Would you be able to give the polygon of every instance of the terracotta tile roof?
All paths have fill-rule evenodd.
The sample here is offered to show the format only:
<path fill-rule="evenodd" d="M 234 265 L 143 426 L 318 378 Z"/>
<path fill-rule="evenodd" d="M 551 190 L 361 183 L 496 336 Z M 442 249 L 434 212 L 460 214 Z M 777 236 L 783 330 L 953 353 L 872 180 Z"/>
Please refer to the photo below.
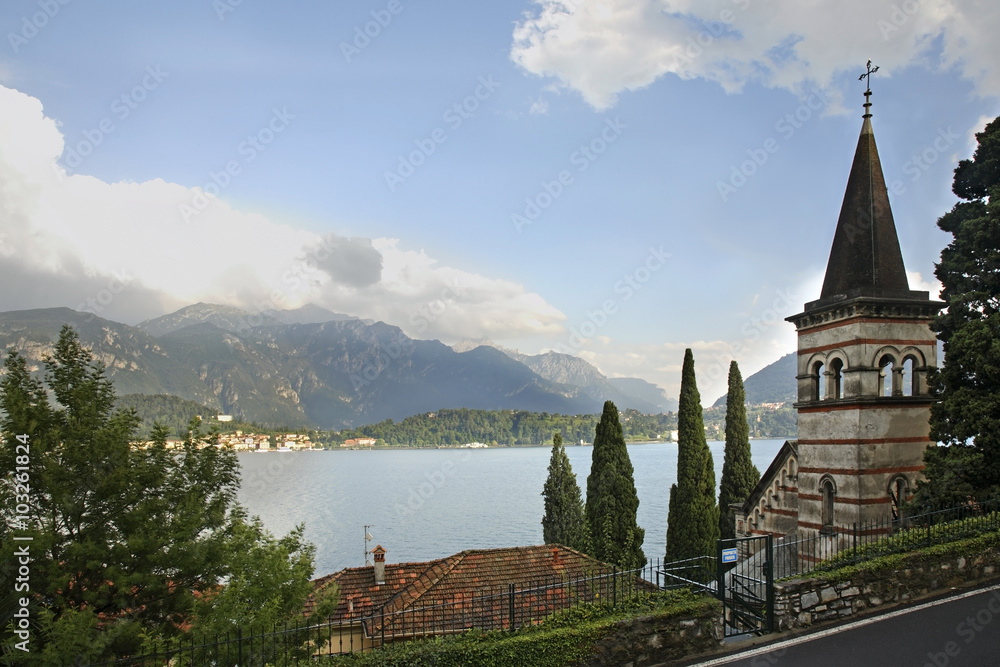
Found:
<path fill-rule="evenodd" d="M 340 601 L 332 621 L 356 621 L 366 617 L 364 624 L 369 636 L 382 632 L 383 618 L 387 635 L 431 634 L 456 631 L 471 627 L 505 627 L 509 620 L 509 585 L 514 584 L 518 619 L 539 618 L 569 605 L 570 600 L 588 600 L 609 593 L 612 585 L 608 579 L 587 582 L 577 581 L 612 573 L 611 566 L 569 548 L 557 545 L 536 546 L 464 551 L 446 558 L 420 563 L 385 564 L 386 584 L 376 587 L 372 567 L 349 568 L 315 581 L 318 590 L 334 582 L 340 587 Z M 311 598 L 306 605 L 307 614 L 312 608 Z"/>

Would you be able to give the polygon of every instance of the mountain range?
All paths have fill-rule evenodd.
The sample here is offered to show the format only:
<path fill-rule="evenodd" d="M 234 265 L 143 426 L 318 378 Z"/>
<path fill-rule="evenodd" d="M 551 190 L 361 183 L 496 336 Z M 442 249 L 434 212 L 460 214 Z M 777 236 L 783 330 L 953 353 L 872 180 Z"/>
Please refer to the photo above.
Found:
<path fill-rule="evenodd" d="M 598 414 L 605 399 L 615 401 L 618 406 L 652 414 L 676 409 L 676 401 L 668 400 L 660 388 L 636 378 L 607 378 L 588 362 L 573 356 L 550 352 L 532 357 L 487 344 L 453 348 L 435 340 L 412 340 L 395 326 L 360 319 L 314 307 L 254 314 L 232 307 L 201 303 L 131 326 L 65 308 L 0 312 L 0 350 L 19 349 L 35 372 L 41 372 L 43 355 L 49 354 L 62 326 L 68 323 L 105 366 L 118 394 L 168 394 L 191 400 L 246 421 L 293 427 L 344 428 L 446 408 L 505 409 L 568 414 Z"/>
<path fill-rule="evenodd" d="M 797 400 L 797 352 L 791 352 L 745 379 L 744 386 L 747 402 L 756 405 L 764 403 L 785 403 L 790 405 Z M 713 407 L 725 406 L 727 402 L 727 396 L 723 395 L 714 403 Z"/>

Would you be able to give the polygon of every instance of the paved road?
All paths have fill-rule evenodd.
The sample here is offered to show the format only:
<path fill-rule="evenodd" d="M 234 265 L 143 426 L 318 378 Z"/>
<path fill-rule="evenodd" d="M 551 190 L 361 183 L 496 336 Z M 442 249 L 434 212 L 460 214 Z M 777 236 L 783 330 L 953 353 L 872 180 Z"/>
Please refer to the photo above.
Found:
<path fill-rule="evenodd" d="M 740 655 L 694 663 L 705 667 L 795 667 L 799 666 L 822 667 L 1000 667 L 1000 585 L 926 603 L 849 623 L 754 649 Z"/>

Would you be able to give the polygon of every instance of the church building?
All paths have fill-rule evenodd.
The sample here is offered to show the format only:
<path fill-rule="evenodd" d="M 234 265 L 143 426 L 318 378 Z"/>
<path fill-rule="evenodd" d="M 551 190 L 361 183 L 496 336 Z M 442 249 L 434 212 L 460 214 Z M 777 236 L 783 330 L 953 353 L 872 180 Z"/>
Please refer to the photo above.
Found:
<path fill-rule="evenodd" d="M 927 373 L 937 365 L 937 340 L 929 325 L 944 303 L 931 299 L 927 291 L 913 291 L 909 287 L 872 126 L 870 88 L 865 93 L 863 122 L 834 237 L 820 298 L 805 304 L 802 312 L 787 318 L 797 328 L 798 440 L 786 442 L 746 502 L 735 507 L 737 535 L 811 536 L 828 534 L 836 544 L 855 527 L 874 521 L 886 523 L 897 515 L 922 474 L 924 450 L 932 444 L 929 435 L 930 408 L 934 400 L 928 392 Z"/>

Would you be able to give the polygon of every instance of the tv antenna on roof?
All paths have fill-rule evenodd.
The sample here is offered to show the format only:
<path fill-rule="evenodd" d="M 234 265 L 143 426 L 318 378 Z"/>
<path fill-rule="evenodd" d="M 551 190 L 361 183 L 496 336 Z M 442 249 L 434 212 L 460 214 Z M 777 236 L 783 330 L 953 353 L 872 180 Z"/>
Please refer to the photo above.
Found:
<path fill-rule="evenodd" d="M 371 524 L 369 525 L 364 525 L 364 559 L 366 567 L 373 566 L 373 562 L 368 559 L 368 557 L 371 552 L 368 548 L 368 543 L 373 540 L 373 537 L 368 530 L 370 528 L 375 526 Z"/>

